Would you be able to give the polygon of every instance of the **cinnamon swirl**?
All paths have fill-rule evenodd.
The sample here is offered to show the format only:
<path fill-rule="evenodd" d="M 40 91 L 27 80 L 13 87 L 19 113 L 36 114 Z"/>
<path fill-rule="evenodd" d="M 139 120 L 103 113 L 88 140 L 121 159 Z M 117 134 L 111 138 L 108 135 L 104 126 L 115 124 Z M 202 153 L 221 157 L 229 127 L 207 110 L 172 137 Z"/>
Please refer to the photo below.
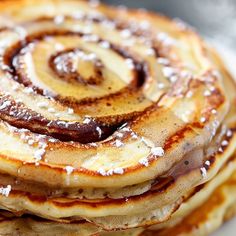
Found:
<path fill-rule="evenodd" d="M 235 197 L 228 192 L 235 191 L 235 175 L 236 163 L 235 159 L 236 127 L 236 85 L 217 53 L 209 46 L 188 26 L 153 13 L 136 10 L 128 10 L 80 0 L 50 0 L 32 1 L 24 0 L 16 1 L 7 0 L 0 3 L 0 139 L 0 206 L 2 210 L 2 233 L 15 234 L 18 228 L 21 235 L 59 234 L 68 235 L 120 235 L 144 235 L 155 234 L 165 235 L 194 234 L 194 227 L 187 227 L 192 222 L 191 226 L 199 226 L 199 234 L 208 234 L 220 225 L 218 223 L 208 229 L 204 228 L 206 223 L 215 221 L 210 214 L 219 214 L 218 222 L 222 222 Z M 209 216 L 201 217 L 207 201 L 209 204 Z M 215 198 L 223 200 L 215 203 Z M 186 227 L 180 226 L 184 222 Z"/>

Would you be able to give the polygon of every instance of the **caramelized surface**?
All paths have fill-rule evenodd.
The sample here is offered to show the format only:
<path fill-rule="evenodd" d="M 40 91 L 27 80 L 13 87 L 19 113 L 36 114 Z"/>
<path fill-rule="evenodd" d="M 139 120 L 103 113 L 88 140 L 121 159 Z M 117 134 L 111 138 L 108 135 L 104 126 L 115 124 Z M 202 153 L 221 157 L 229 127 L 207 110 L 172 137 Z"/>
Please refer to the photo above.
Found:
<path fill-rule="evenodd" d="M 229 177 L 235 169 L 235 162 L 234 158 L 236 138 L 236 86 L 217 53 L 202 41 L 200 37 L 187 26 L 156 14 L 137 10 L 126 10 L 79 0 L 51 0 L 31 1 L 27 0 L 13 1 L 8 0 L 0 3 L 0 182 L 0 207 L 18 215 L 30 214 L 61 223 L 54 223 L 56 228 L 70 228 L 74 221 L 81 230 L 91 230 L 90 234 L 97 232 L 97 227 L 107 230 L 129 230 L 125 233 L 141 233 L 142 228 L 157 224 L 154 229 L 164 233 L 176 229 L 176 232 L 192 232 L 192 225 L 201 224 L 200 217 L 191 217 L 197 207 L 205 204 L 211 193 Z M 223 199 L 218 204 L 223 209 L 232 203 L 230 199 Z M 180 228 L 177 218 L 183 220 L 189 227 Z M 209 212 L 218 211 L 218 207 L 213 206 L 214 198 Z M 204 218 L 202 222 L 207 222 L 211 218 Z M 223 191 L 219 190 L 219 199 Z"/>

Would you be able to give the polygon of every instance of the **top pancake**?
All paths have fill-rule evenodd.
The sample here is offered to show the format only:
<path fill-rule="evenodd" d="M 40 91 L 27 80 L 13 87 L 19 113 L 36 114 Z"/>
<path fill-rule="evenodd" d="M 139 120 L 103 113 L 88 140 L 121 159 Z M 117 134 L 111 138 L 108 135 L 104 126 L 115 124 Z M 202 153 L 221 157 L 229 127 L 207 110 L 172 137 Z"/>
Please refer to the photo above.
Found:
<path fill-rule="evenodd" d="M 167 173 L 175 174 L 170 171 L 177 163 L 198 150 L 204 151 L 222 125 L 232 126 L 235 115 L 232 105 L 235 100 L 235 85 L 215 55 L 211 54 L 204 42 L 193 31 L 179 23 L 158 15 L 141 11 L 114 9 L 103 5 L 95 6 L 83 1 L 30 1 L 22 0 L 0 2 L 1 16 L 1 25 L 0 38 L 2 61 L 0 72 L 0 139 L 0 171 L 23 179 L 42 183 L 51 186 L 63 187 L 120 188 L 152 180 Z M 200 164 L 204 159 L 199 157 Z"/>

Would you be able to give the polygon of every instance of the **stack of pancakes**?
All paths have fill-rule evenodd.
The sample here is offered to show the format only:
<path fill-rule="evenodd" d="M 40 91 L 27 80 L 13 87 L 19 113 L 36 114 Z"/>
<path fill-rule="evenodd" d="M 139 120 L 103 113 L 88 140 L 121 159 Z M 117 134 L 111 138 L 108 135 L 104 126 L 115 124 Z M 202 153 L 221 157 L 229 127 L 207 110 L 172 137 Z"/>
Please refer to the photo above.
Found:
<path fill-rule="evenodd" d="M 198 36 L 189 26 L 178 20 L 173 21 L 163 16 L 141 10 L 128 10 L 123 7 L 111 8 L 95 1 L 67 0 L 8 0 L 0 2 L 0 197 L 0 235 L 193 235 L 207 235 L 221 225 L 223 221 L 233 216 L 236 209 L 236 156 L 236 86 L 217 53 Z"/>

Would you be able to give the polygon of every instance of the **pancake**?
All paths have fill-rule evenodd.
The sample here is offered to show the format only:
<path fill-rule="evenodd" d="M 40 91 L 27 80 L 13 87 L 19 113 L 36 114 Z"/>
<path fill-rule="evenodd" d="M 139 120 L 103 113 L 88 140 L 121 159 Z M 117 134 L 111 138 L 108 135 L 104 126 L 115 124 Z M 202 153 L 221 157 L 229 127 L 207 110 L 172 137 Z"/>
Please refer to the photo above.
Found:
<path fill-rule="evenodd" d="M 204 235 L 208 235 L 217 229 L 223 222 L 232 218 L 236 214 L 235 207 L 235 172 L 227 181 L 214 191 L 209 199 L 207 199 L 205 203 L 199 206 L 190 214 L 186 217 L 182 219 L 179 223 L 172 227 L 167 228 L 163 230 L 151 232 L 146 232 L 142 235 Z"/>
<path fill-rule="evenodd" d="M 229 110 L 229 101 L 224 93 L 224 88 L 221 84 L 221 79 L 216 79 L 214 71 L 214 65 L 203 52 L 205 46 L 193 32 L 179 29 L 175 23 L 157 16 L 152 16 L 150 22 L 166 22 L 172 32 L 173 37 L 177 33 L 179 42 L 168 47 L 175 52 L 177 59 L 168 66 L 161 66 L 160 71 L 156 71 L 158 64 L 158 55 L 146 55 L 151 46 L 138 42 L 132 47 L 134 52 L 148 68 L 142 71 L 143 83 L 139 88 L 125 89 L 120 87 L 120 92 L 111 90 L 112 96 L 101 94 L 96 97 L 78 98 L 72 92 L 71 85 L 79 91 L 83 88 L 88 96 L 87 90 L 91 88 L 79 83 L 74 84 L 62 82 L 60 77 L 52 79 L 49 65 L 41 62 L 40 58 L 43 53 L 49 53 L 48 57 L 56 53 L 55 42 L 61 43 L 65 51 L 78 45 L 84 49 L 86 55 L 86 47 L 91 47 L 98 56 L 98 60 L 119 61 L 126 75 L 120 75 L 119 80 L 125 81 L 128 87 L 134 87 L 131 81 L 140 80 L 140 70 L 128 68 L 126 55 L 116 48 L 122 47 L 123 39 L 116 34 L 121 34 L 118 26 L 109 32 L 110 47 L 105 49 L 99 45 L 104 41 L 92 43 L 84 40 L 83 35 L 75 35 L 74 28 L 84 27 L 83 19 L 66 19 L 60 25 L 60 33 L 54 18 L 40 20 L 40 9 L 51 6 L 53 10 L 57 9 L 57 15 L 68 14 L 69 9 L 84 8 L 85 14 L 90 9 L 88 4 L 78 1 L 69 1 L 67 9 L 62 8 L 65 2 L 57 1 L 43 1 L 37 4 L 33 4 L 28 1 L 22 1 L 9 6 L 6 1 L 1 5 L 2 12 L 20 25 L 27 35 L 26 41 L 22 42 L 19 35 L 11 28 L 2 29 L 1 34 L 8 43 L 3 56 L 5 69 L 0 74 L 1 83 L 3 83 L 1 105 L 1 118 L 10 124 L 19 128 L 29 129 L 29 133 L 24 134 L 23 141 L 13 130 L 2 127 L 1 132 L 9 145 L 8 149 L 4 142 L 0 147 L 1 153 L 2 171 L 27 179 L 54 185 L 77 187 L 122 187 L 150 180 L 157 176 L 162 175 L 187 154 L 196 149 L 203 148 L 210 140 Z M 190 40 L 194 44 L 191 48 L 194 55 L 191 59 L 192 66 L 199 67 L 197 72 L 184 68 L 175 68 L 178 79 L 173 83 L 165 76 L 170 68 L 186 63 L 177 45 Z M 76 134 L 88 138 L 87 132 L 93 134 L 97 129 L 103 133 L 102 128 L 111 130 L 111 126 L 119 127 L 114 133 L 98 143 L 91 145 L 91 140 L 81 140 Z M 104 36 L 98 19 L 94 19 L 95 23 L 91 26 L 99 37 Z M 148 32 L 148 40 L 153 33 L 158 35 L 158 29 L 155 24 Z M 167 84 L 163 90 L 157 88 L 160 79 Z M 186 69 L 192 76 L 181 77 L 180 72 Z M 70 166 L 74 168 L 73 172 L 67 177 L 66 166 Z M 145 14 L 136 12 L 137 18 L 141 23 Z M 105 61 L 101 64 L 105 73 L 110 73 Z M 11 75 L 7 70 L 12 71 L 18 76 L 18 80 L 12 80 Z M 129 106 L 123 106 L 121 101 L 123 94 Z M 14 7 L 18 8 L 23 4 L 25 10 L 14 12 Z M 62 88 L 64 92 L 69 91 L 71 96 L 60 94 Z M 127 58 L 133 61 L 135 66 L 141 67 L 140 63 L 134 63 L 131 55 Z M 61 141 L 67 138 L 72 141 L 81 141 L 72 143 Z M 28 66 L 35 62 L 34 70 L 29 70 Z M 105 89 L 96 86 L 96 91 L 100 93 Z M 106 8 L 101 7 L 101 13 L 106 16 Z M 112 169 L 104 164 L 113 161 Z M 208 75 L 213 81 L 202 81 Z M 184 106 L 189 114 L 182 116 Z M 162 52 L 164 45 L 157 45 L 158 49 Z M 68 114 L 68 109 L 74 109 L 74 114 Z M 32 139 L 33 145 L 28 145 L 27 139 Z M 35 89 L 32 93 L 28 95 L 28 88 Z M 37 132 L 47 137 L 42 137 L 31 132 Z M 157 129 L 159 133 L 153 134 L 152 129 Z M 104 107 L 108 101 L 115 103 Z M 144 161 L 149 162 L 148 166 L 142 165 Z M 62 140 L 49 139 L 56 136 Z M 68 23 L 72 29 L 68 33 Z M 27 9 L 27 22 L 24 13 Z M 157 38 L 155 44 L 161 44 Z M 28 77 L 32 77 L 34 81 L 29 81 Z M 58 118 L 52 111 L 57 111 Z M 99 141 L 95 136 L 90 138 Z M 18 147 L 15 153 L 13 147 Z M 92 87 L 91 92 L 96 94 Z M 36 69 L 41 65 L 41 70 Z M 39 174 L 44 170 L 44 175 Z M 52 75 L 58 76 L 58 72 Z M 123 111 L 131 107 L 131 110 Z M 98 123 L 102 121 L 102 127 Z M 137 99 L 136 95 L 142 96 Z M 113 11 L 108 8 L 108 12 Z"/>
<path fill-rule="evenodd" d="M 191 227 L 180 227 L 181 222 L 196 220 L 194 225 L 199 225 L 199 234 L 204 233 L 205 222 L 212 221 L 211 215 L 201 222 L 199 218 L 192 217 L 197 209 L 205 206 L 213 191 L 219 191 L 218 197 L 224 196 L 222 188 L 231 189 L 227 181 L 235 170 L 236 124 L 236 85 L 217 53 L 208 45 L 188 26 L 160 15 L 144 11 L 122 9 L 80 0 L 44 0 L 40 1 L 19 0 L 7 0 L 0 3 L 0 84 L 0 208 L 4 211 L 3 224 L 8 213 L 10 217 L 9 223 L 28 233 L 32 224 L 36 229 L 42 225 L 44 234 L 51 225 L 55 233 L 60 231 L 70 234 L 80 232 L 85 235 L 102 234 L 140 234 L 157 233 L 163 235 L 179 231 L 194 233 Z M 212 226 L 212 230 L 219 226 L 225 214 L 232 215 L 225 210 L 233 204 L 230 197 L 222 200 L 211 212 L 221 212 L 217 225 Z M 19 226 L 25 221 L 29 222 L 29 226 Z"/>
<path fill-rule="evenodd" d="M 20 217 L 14 216 L 12 213 L 1 211 L 0 232 L 3 235 L 44 235 L 46 231 L 48 235 L 56 235 L 60 233 L 64 235 L 99 235 L 103 236 L 110 235 L 130 235 L 134 236 L 157 235 L 207 235 L 212 232 L 221 225 L 224 221 L 229 219 L 235 215 L 235 193 L 234 193 L 236 184 L 235 179 L 236 176 L 233 170 L 236 167 L 234 159 L 234 163 L 230 162 L 225 166 L 223 171 L 212 181 L 207 184 L 202 186 L 194 195 L 185 202 L 185 207 L 189 204 L 197 199 L 198 202 L 200 198 L 201 205 L 194 206 L 195 210 L 191 209 L 191 213 L 185 214 L 187 216 L 182 219 L 174 226 L 161 225 L 165 228 L 161 229 L 160 225 L 152 226 L 149 230 L 141 228 L 131 229 L 118 232 L 106 232 L 90 224 L 83 221 L 70 223 L 49 221 L 27 215 Z M 207 195 L 204 193 L 206 189 Z M 180 208 L 179 211 L 184 212 Z"/>

